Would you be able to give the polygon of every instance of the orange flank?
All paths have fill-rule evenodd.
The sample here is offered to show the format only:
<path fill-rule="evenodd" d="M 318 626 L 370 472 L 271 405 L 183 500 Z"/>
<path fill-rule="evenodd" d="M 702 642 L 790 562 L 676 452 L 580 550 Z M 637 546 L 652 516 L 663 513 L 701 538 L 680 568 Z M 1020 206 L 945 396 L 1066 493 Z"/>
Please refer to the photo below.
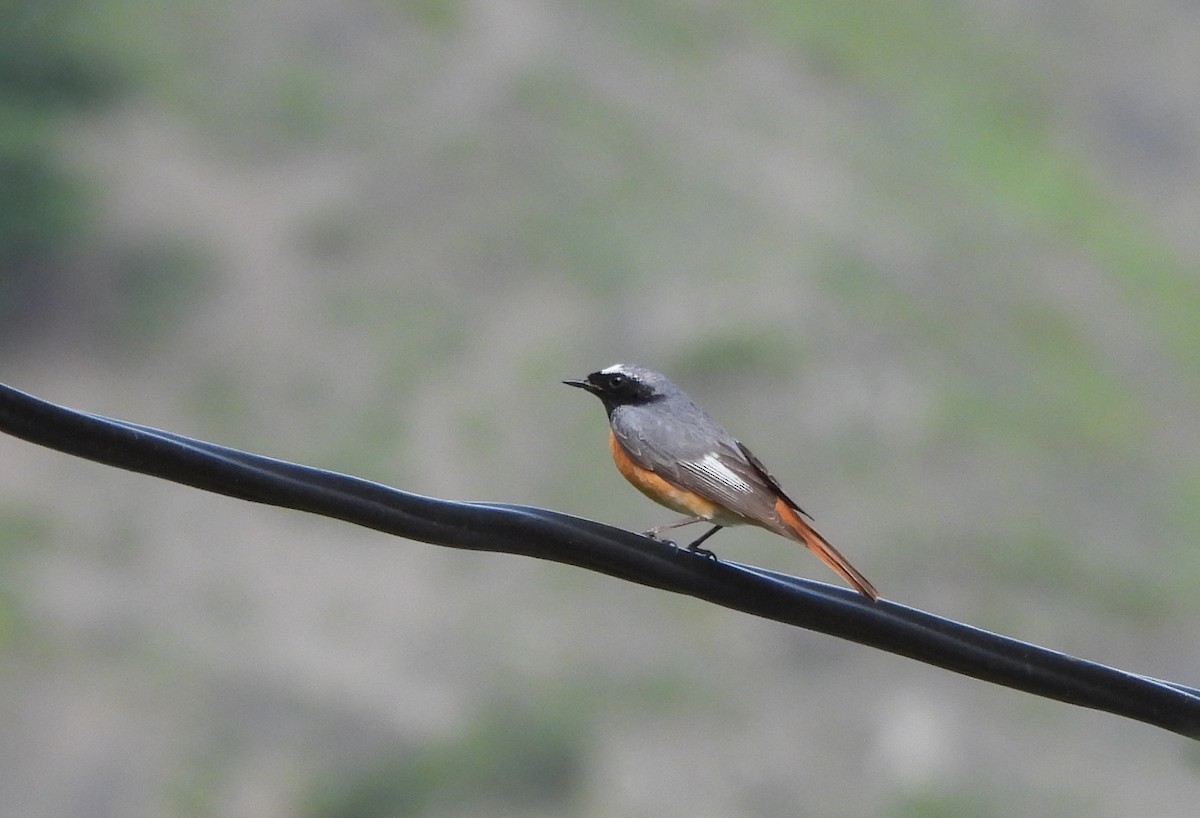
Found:
<path fill-rule="evenodd" d="M 657 474 L 634 463 L 614 434 L 610 430 L 610 449 L 615 465 L 622 475 L 636 488 L 652 500 L 680 513 L 709 520 L 717 513 L 717 506 L 694 492 L 678 488 Z"/>
<path fill-rule="evenodd" d="M 879 598 L 879 591 L 829 543 L 809 525 L 782 498 L 775 501 L 775 509 L 786 530 L 785 534 L 800 542 L 862 594 L 874 601 Z"/>

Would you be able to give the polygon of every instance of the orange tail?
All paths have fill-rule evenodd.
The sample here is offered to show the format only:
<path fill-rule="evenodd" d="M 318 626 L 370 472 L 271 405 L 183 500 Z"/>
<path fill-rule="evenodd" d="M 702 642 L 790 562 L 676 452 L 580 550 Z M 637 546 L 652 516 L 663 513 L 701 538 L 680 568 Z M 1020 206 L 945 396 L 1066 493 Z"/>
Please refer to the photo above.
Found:
<path fill-rule="evenodd" d="M 781 498 L 775 502 L 775 509 L 789 535 L 801 542 L 820 559 L 842 577 L 859 592 L 873 601 L 877 600 L 880 596 L 876 588 L 829 543 L 809 525 Z"/>

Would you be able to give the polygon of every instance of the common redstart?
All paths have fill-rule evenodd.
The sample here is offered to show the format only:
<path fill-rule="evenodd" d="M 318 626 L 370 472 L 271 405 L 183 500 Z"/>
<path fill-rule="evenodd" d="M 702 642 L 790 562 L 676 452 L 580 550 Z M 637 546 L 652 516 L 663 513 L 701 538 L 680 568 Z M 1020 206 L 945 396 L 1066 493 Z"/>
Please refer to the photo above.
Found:
<path fill-rule="evenodd" d="M 742 524 L 756 525 L 801 543 L 864 595 L 874 601 L 880 597 L 874 586 L 802 518 L 809 516 L 782 489 L 777 481 L 751 452 L 662 374 L 636 365 L 617 364 L 591 374 L 582 380 L 564 380 L 565 384 L 584 389 L 601 399 L 610 422 L 610 450 L 617 468 L 626 479 L 649 498 L 688 517 L 650 530 L 645 535 L 655 537 L 665 530 L 702 521 L 714 523 L 714 527 L 690 544 L 689 549 L 715 558 L 712 552 L 699 546 L 723 527 Z"/>

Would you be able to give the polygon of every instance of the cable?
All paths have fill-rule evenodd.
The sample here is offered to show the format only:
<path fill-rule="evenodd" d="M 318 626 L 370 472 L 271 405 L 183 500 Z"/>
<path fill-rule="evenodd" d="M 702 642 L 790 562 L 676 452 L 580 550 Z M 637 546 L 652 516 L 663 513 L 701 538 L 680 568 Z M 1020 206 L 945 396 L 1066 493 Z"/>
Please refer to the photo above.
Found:
<path fill-rule="evenodd" d="M 1126 672 L 986 631 L 886 600 L 872 603 L 854 591 L 738 563 L 712 560 L 672 545 L 600 523 L 545 509 L 511 504 L 449 501 L 408 493 L 362 479 L 220 446 L 145 426 L 67 409 L 0 384 L 0 430 L 27 441 L 97 462 L 244 500 L 323 515 L 410 539 L 456 548 L 513 553 L 573 565 L 655 588 L 688 595 L 743 612 L 850 640 L 983 680 L 1045 697 L 1130 718 L 1200 740 L 1200 689 Z"/>

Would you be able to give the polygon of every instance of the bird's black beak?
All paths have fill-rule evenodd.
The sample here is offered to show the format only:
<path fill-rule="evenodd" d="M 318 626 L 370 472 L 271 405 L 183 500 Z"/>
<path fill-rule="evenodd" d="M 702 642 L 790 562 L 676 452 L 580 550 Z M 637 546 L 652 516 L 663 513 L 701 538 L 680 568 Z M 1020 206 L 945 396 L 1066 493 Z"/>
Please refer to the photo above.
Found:
<path fill-rule="evenodd" d="M 596 388 L 591 382 L 585 379 L 569 379 L 561 381 L 562 383 L 571 386 L 581 388 L 594 393 Z"/>

